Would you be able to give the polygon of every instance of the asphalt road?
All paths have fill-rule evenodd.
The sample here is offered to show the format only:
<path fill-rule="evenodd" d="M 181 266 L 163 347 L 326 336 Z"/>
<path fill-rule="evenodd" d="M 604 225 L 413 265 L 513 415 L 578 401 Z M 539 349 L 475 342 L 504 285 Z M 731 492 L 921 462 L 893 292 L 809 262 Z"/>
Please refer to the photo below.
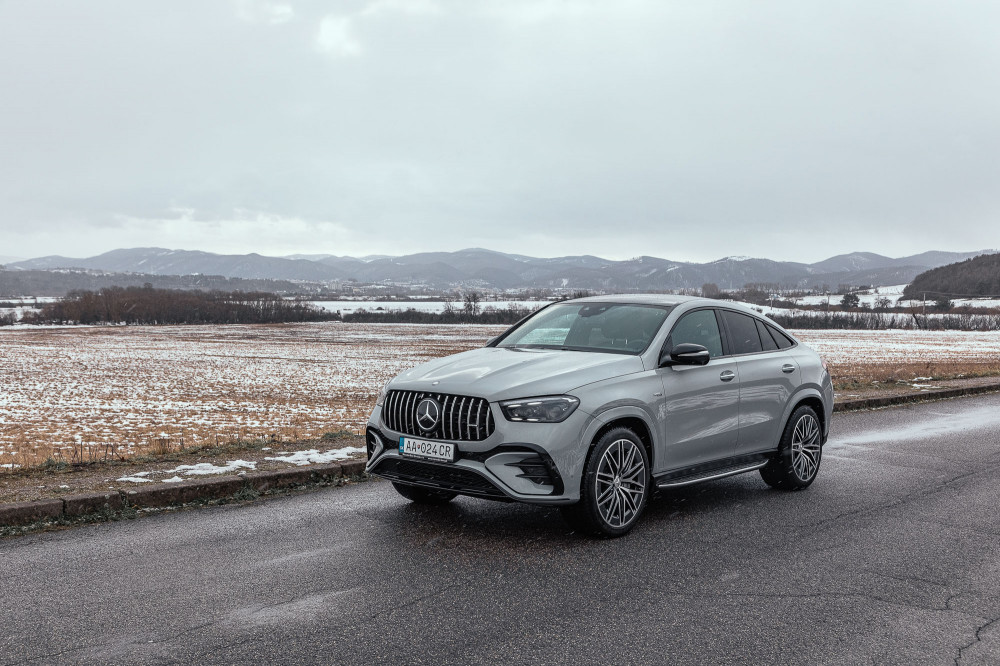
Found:
<path fill-rule="evenodd" d="M 768 664 L 976 664 L 1000 662 L 1000 396 L 994 395 L 873 412 L 837 415 L 817 483 L 803 493 L 770 491 L 755 473 L 659 495 L 632 536 L 613 541 L 592 541 L 571 533 L 555 511 L 466 499 L 438 509 L 410 506 L 382 481 L 245 505 L 186 511 L 0 541 L 0 663 L 61 663 L 627 664 L 725 663 Z"/>

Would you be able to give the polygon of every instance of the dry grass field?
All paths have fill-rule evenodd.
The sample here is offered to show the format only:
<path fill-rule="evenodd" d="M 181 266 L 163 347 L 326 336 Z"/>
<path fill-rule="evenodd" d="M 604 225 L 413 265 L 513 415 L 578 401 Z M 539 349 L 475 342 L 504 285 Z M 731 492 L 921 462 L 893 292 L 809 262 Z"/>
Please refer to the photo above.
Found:
<path fill-rule="evenodd" d="M 796 337 L 820 353 L 827 362 L 837 390 L 853 390 L 864 389 L 880 384 L 990 376 L 1000 375 L 1000 332 L 927 331 L 910 330 L 869 331 L 865 330 L 793 330 Z"/>
<path fill-rule="evenodd" d="M 397 372 L 423 361 L 481 345 L 503 327 L 320 323 L 283 325 L 0 329 L 0 469 L 31 466 L 50 459 L 69 462 L 152 453 L 222 441 L 273 439 L 285 441 L 320 437 L 324 433 L 342 430 L 361 431 L 377 390 Z M 839 388 L 857 388 L 873 383 L 1000 373 L 1000 333 L 893 331 L 800 331 L 796 334 L 830 361 Z"/>

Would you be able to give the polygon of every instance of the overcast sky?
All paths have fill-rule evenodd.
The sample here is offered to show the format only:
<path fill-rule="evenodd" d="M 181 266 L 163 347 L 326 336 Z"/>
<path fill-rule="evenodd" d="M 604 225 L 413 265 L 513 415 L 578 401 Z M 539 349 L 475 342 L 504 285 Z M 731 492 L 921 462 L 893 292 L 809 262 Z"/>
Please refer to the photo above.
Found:
<path fill-rule="evenodd" d="M 1000 246 L 1000 4 L 992 1 L 764 2 L 373 0 L 333 2 L 69 0 L 0 0 L 0 256 L 91 255 L 119 247 L 154 246 L 236 253 L 397 254 L 478 246 L 539 256 L 588 253 L 617 259 L 646 254 L 696 262 L 737 254 L 807 262 L 858 249 L 897 256 L 933 249 L 972 250 Z"/>

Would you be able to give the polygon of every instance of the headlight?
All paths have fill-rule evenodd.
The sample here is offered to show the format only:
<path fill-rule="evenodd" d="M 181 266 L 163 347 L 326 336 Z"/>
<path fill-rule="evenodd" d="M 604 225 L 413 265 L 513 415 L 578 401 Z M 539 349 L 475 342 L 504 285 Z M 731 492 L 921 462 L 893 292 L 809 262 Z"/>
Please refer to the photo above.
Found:
<path fill-rule="evenodd" d="M 510 421 L 556 423 L 564 420 L 579 406 L 579 399 L 572 396 L 552 396 L 503 401 L 499 403 L 501 409 L 505 417 Z"/>
<path fill-rule="evenodd" d="M 390 382 L 387 382 L 378 393 L 376 400 L 376 406 L 382 406 L 385 399 L 388 391 L 388 387 Z"/>

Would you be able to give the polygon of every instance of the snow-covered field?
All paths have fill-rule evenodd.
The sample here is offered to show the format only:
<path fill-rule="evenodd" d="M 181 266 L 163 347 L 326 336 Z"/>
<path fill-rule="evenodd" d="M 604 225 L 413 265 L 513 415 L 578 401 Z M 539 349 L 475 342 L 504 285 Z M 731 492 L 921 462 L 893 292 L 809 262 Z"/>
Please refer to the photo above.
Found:
<path fill-rule="evenodd" d="M 313 305 L 331 312 L 352 313 L 362 309 L 372 312 L 413 309 L 421 312 L 440 313 L 445 310 L 447 303 L 443 301 L 374 301 L 352 300 L 340 300 L 338 301 L 310 301 Z M 535 310 L 547 305 L 549 301 L 510 300 L 512 301 L 481 301 L 479 305 L 480 309 L 492 308 L 503 309 L 513 306 Z M 464 303 L 460 300 L 450 302 L 451 306 L 457 310 L 461 310 Z"/>
<path fill-rule="evenodd" d="M 874 307 L 879 299 L 888 299 L 891 306 L 912 307 L 922 305 L 920 300 L 897 303 L 907 285 L 901 285 L 885 286 L 864 291 L 857 292 L 861 304 Z M 829 303 L 831 307 L 840 305 L 843 295 L 811 295 L 795 299 L 798 305 L 820 306 Z M 981 308 L 995 308 L 1000 307 L 1000 299 L 978 298 L 955 298 L 951 300 L 955 307 L 967 306 Z M 931 297 L 929 303 L 934 301 Z"/>
<path fill-rule="evenodd" d="M 431 358 L 478 346 L 503 327 L 320 323 L 259 326 L 124 327 L 0 329 L 0 465 L 42 461 L 56 451 L 71 460 L 74 445 L 94 446 L 112 442 L 126 454 L 153 447 L 161 437 L 191 445 L 216 439 L 267 437 L 306 438 L 341 429 L 361 431 L 377 389 L 401 370 Z"/>
<path fill-rule="evenodd" d="M 949 331 L 899 330 L 876 331 L 862 330 L 798 330 L 792 332 L 797 338 L 817 351 L 829 362 L 839 365 L 853 365 L 920 362 L 943 363 L 995 362 L 1000 361 L 1000 331 L 978 332 Z"/>
<path fill-rule="evenodd" d="M 23 465 L 42 461 L 56 453 L 71 460 L 74 448 L 112 444 L 127 455 L 153 447 L 159 438 L 183 439 L 186 445 L 234 437 L 308 438 L 345 428 L 360 433 L 379 387 L 401 370 L 435 357 L 479 346 L 504 327 L 383 324 L 328 323 L 243 326 L 0 328 L 0 465 Z M 807 330 L 795 334 L 838 367 L 896 363 L 994 361 L 1000 358 L 1000 332 L 857 331 Z"/>

